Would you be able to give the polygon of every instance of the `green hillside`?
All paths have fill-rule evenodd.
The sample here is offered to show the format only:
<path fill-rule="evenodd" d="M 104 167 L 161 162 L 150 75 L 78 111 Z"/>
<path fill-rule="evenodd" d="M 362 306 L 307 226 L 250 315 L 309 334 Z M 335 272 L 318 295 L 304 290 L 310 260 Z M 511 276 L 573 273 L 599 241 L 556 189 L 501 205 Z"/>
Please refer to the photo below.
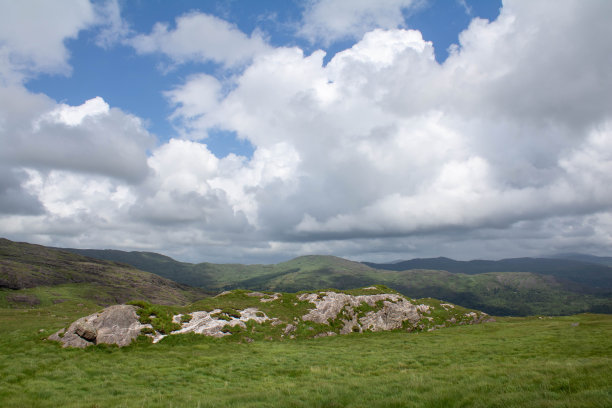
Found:
<path fill-rule="evenodd" d="M 516 258 L 504 259 L 496 261 L 486 260 L 458 261 L 444 257 L 415 259 L 388 264 L 370 263 L 364 263 L 373 268 L 400 271 L 416 269 L 443 270 L 453 273 L 476 274 L 495 272 L 529 272 L 544 275 L 550 275 L 573 286 L 580 285 L 585 292 L 595 292 L 608 294 L 612 293 L 612 267 L 601 263 L 607 258 L 595 257 L 584 257 L 580 259 L 522 258 Z M 589 259 L 597 262 L 585 261 Z"/>
<path fill-rule="evenodd" d="M 398 291 L 415 297 L 430 296 L 442 299 L 468 307 L 482 310 L 494 315 L 514 315 L 523 316 L 540 314 L 551 315 L 565 315 L 587 311 L 607 313 L 612 312 L 612 298 L 585 294 L 580 291 L 572 291 L 554 277 L 525 272 L 494 272 L 475 275 L 455 274 L 446 271 L 410 270 L 395 272 L 386 283 Z"/>
<path fill-rule="evenodd" d="M 217 292 L 230 289 L 270 290 L 288 292 L 326 288 L 348 289 L 377 284 L 386 285 L 409 297 L 433 297 L 496 315 L 532 315 L 537 314 L 560 315 L 584 312 L 612 313 L 612 300 L 609 294 L 585 283 L 570 283 L 565 279 L 554 276 L 553 263 L 535 261 L 534 268 L 541 271 L 545 269 L 552 273 L 542 274 L 527 272 L 493 272 L 473 274 L 456 273 L 440 270 L 394 270 L 376 269 L 362 263 L 331 256 L 302 256 L 286 262 L 270 265 L 213 264 L 209 263 L 194 264 L 182 263 L 160 255 L 156 257 L 147 253 L 112 251 L 96 251 L 108 259 L 119 260 L 176 281 L 200 287 Z M 595 274 L 600 265 L 595 265 L 586 276 L 590 279 L 599 279 Z M 514 263 L 528 269 L 527 258 Z M 564 274 L 575 272 L 565 267 Z M 574 276 L 579 276 L 580 269 L 576 269 Z M 447 261 L 458 262 L 444 258 L 439 258 Z M 180 270 L 181 274 L 175 274 L 175 270 Z M 70 250 L 80 252 L 85 250 Z"/>
<path fill-rule="evenodd" d="M 130 265 L 138 269 L 156 274 L 162 277 L 187 285 L 198 287 L 207 287 L 211 285 L 211 280 L 205 271 L 192 264 L 180 262 L 166 256 L 155 253 L 134 251 L 130 252 L 114 250 L 81 249 L 63 248 L 62 250 L 85 256 L 103 260 L 118 262 Z"/>
<path fill-rule="evenodd" d="M 206 296 L 205 292 L 200 289 L 191 288 L 148 272 L 142 271 L 128 265 L 86 257 L 68 252 L 37 245 L 13 242 L 5 239 L 0 239 L 0 305 L 29 307 L 37 305 L 46 305 L 68 301 L 101 305 L 119 303 L 135 299 L 143 299 L 162 304 L 184 304 Z"/>

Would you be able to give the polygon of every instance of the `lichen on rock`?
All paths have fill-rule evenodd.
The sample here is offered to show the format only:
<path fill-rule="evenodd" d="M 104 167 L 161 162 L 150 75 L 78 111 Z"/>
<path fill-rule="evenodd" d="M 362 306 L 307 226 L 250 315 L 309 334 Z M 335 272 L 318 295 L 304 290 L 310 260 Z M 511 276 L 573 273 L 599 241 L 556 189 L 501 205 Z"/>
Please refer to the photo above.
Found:
<path fill-rule="evenodd" d="M 311 302 L 316 306 L 301 318 L 305 321 L 312 321 L 318 323 L 326 324 L 340 317 L 344 324 L 340 331 L 341 334 L 366 330 L 373 331 L 394 330 L 402 327 L 405 321 L 414 324 L 419 321 L 421 317 L 416 306 L 399 294 L 380 294 L 355 296 L 342 293 L 328 291 L 320 294 L 314 293 L 301 294 L 297 299 Z M 366 311 L 363 317 L 355 310 L 365 304 L 374 310 Z"/>

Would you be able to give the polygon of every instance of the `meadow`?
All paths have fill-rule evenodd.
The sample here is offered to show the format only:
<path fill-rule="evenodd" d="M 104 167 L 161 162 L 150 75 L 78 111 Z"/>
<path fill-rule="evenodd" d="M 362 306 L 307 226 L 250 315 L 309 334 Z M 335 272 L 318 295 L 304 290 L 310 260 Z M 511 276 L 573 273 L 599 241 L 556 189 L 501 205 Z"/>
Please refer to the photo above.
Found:
<path fill-rule="evenodd" d="M 257 340 L 249 344 L 231 339 L 213 339 L 197 335 L 170 336 L 157 344 L 140 341 L 124 348 L 97 346 L 84 349 L 63 349 L 56 343 L 43 339 L 77 318 L 97 310 L 100 306 L 72 301 L 30 309 L 0 308 L 0 407 L 392 407 L 612 407 L 612 316 L 591 314 L 562 317 L 497 318 L 496 322 L 477 325 L 452 327 L 431 332 L 411 333 L 399 332 L 354 334 L 316 339 L 276 340 Z"/>

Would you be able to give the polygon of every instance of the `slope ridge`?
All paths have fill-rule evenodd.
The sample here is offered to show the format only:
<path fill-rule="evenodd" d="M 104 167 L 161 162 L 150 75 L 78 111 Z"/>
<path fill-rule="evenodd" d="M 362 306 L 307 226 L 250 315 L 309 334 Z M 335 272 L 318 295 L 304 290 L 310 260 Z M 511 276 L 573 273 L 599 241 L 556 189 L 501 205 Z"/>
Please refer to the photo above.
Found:
<path fill-rule="evenodd" d="M 5 239 L 0 239 L 0 288 L 4 289 L 2 293 L 5 299 L 24 299 L 25 303 L 35 304 L 41 300 L 36 293 L 43 287 L 48 288 L 47 292 L 69 294 L 87 300 L 92 300 L 100 304 L 105 304 L 134 299 L 145 299 L 166 304 L 180 303 L 184 304 L 205 296 L 204 292 L 161 277 L 152 273 L 139 270 L 126 264 L 118 264 L 114 262 L 91 258 L 65 251 L 32 244 L 15 242 Z M 62 300 L 59 294 L 57 300 Z"/>

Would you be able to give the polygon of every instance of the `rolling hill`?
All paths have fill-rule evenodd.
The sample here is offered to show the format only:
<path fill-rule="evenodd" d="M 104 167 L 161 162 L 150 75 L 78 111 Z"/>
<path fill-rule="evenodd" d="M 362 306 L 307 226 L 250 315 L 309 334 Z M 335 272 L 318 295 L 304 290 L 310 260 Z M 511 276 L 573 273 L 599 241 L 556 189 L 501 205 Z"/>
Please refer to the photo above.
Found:
<path fill-rule="evenodd" d="M 604 257 L 578 253 L 565 253 L 561 254 L 555 254 L 546 258 L 563 259 L 572 260 L 577 261 L 586 262 L 594 264 L 598 264 L 612 267 L 612 257 Z"/>
<path fill-rule="evenodd" d="M 443 270 L 453 273 L 472 274 L 479 274 L 493 272 L 528 272 L 546 275 L 551 275 L 561 280 L 567 281 L 582 286 L 586 291 L 612 292 L 612 267 L 601 264 L 593 263 L 582 260 L 568 259 L 530 258 L 518 258 L 504 259 L 496 261 L 486 260 L 458 261 L 447 258 L 441 257 L 439 258 L 421 258 L 387 264 L 373 263 L 364 263 L 372 268 L 399 271 L 418 269 Z"/>
<path fill-rule="evenodd" d="M 105 305 L 137 299 L 142 299 L 161 304 L 185 304 L 206 296 L 203 290 L 189 287 L 169 280 L 152 273 L 139 270 L 130 265 L 86 257 L 69 252 L 37 245 L 13 242 L 5 239 L 0 239 L 0 303 L 4 305 L 27 306 L 43 304 L 59 303 L 69 300 L 92 302 L 99 305 Z"/>
<path fill-rule="evenodd" d="M 580 269 L 585 263 L 568 263 L 577 269 L 566 267 L 556 272 L 553 265 L 564 263 L 557 260 L 551 262 L 536 260 L 529 268 L 529 257 L 498 264 L 494 261 L 477 261 L 481 269 L 469 270 L 464 262 L 439 257 L 440 263 L 431 263 L 422 268 L 404 270 L 378 269 L 366 264 L 331 256 L 302 256 L 286 262 L 270 265 L 215 264 L 209 263 L 192 264 L 180 262 L 161 255 L 138 252 L 69 249 L 70 251 L 122 261 L 173 280 L 214 291 L 234 289 L 267 290 L 290 292 L 327 288 L 348 289 L 377 284 L 386 285 L 407 296 L 418 298 L 433 297 L 497 315 L 532 315 L 537 314 L 562 315 L 588 311 L 605 313 L 612 312 L 612 300 L 608 289 L 589 285 L 594 281 L 606 287 L 609 269 L 600 265 L 588 265 L 585 282 L 580 282 Z M 509 271 L 489 271 L 482 265 L 507 266 Z M 464 268 L 461 272 L 452 265 Z M 568 276 L 578 281 L 569 281 Z"/>

